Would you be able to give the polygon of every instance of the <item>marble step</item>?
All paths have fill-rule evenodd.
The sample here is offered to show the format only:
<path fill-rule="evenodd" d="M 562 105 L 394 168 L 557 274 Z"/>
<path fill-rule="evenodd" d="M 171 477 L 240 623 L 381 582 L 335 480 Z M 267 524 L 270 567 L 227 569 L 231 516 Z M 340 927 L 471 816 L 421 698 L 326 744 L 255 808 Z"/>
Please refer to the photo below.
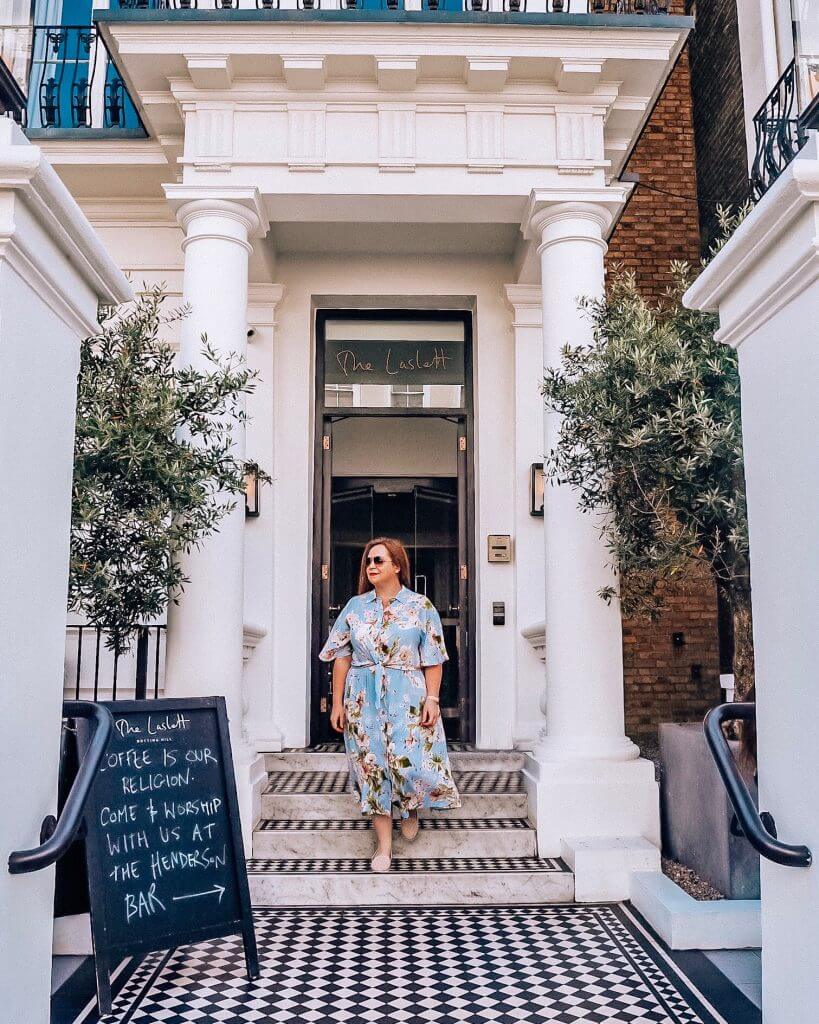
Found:
<path fill-rule="evenodd" d="M 261 813 L 263 818 L 272 819 L 308 820 L 327 819 L 350 819 L 360 813 L 358 803 L 351 793 L 308 794 L 304 793 L 264 793 L 261 798 Z M 464 818 L 503 818 L 528 816 L 528 804 L 526 792 L 501 794 L 466 794 L 461 797 L 462 807 L 437 810 L 422 809 L 418 814 L 422 819 L 431 817 Z"/>
<path fill-rule="evenodd" d="M 282 771 L 308 771 L 340 772 L 347 770 L 347 757 L 344 752 L 308 751 L 295 750 L 264 754 L 267 772 Z M 450 750 L 450 762 L 453 770 L 498 771 L 502 770 L 515 771 L 522 769 L 525 755 L 522 751 L 510 750 L 474 750 L 466 751 Z"/>
<path fill-rule="evenodd" d="M 251 901 L 255 906 L 465 905 L 571 903 L 574 897 L 574 878 L 561 861 L 534 857 L 506 858 L 394 858 L 390 872 L 379 874 L 371 871 L 368 859 L 297 860 L 281 859 L 250 859 L 247 864 Z"/>
<path fill-rule="evenodd" d="M 396 857 L 526 857 L 536 855 L 536 832 L 525 818 L 462 819 L 436 818 L 421 819 L 418 836 L 412 842 L 402 839 L 396 822 L 393 841 Z M 348 820 L 322 820 L 314 821 L 266 820 L 259 823 L 253 833 L 253 857 L 258 858 L 295 859 L 338 857 L 347 858 L 367 858 L 371 856 L 374 843 L 371 824 L 364 816 Z"/>
<path fill-rule="evenodd" d="M 261 797 L 261 816 L 266 819 L 314 820 L 319 819 L 352 819 L 359 813 L 357 802 L 351 792 L 348 772 L 320 772 L 308 770 L 269 772 L 267 785 Z M 522 773 L 517 771 L 454 771 L 453 775 L 461 796 L 461 808 L 421 811 L 421 817 L 496 818 L 527 817 L 528 807 Z"/>

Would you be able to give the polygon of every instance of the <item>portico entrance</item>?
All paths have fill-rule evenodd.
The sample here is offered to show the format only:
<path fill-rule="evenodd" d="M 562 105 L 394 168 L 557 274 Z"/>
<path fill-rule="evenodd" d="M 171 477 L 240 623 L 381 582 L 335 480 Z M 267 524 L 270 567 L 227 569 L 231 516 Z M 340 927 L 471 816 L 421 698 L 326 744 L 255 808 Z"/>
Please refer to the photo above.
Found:
<path fill-rule="evenodd" d="M 449 739 L 472 742 L 475 734 L 471 580 L 472 547 L 471 382 L 471 316 L 464 312 L 421 312 L 348 311 L 319 313 L 317 320 L 316 495 L 314 521 L 312 668 L 310 742 L 317 743 L 338 738 L 329 727 L 332 667 L 316 657 L 329 628 L 350 596 L 357 592 L 360 556 L 365 543 L 374 536 L 395 536 L 405 544 L 410 557 L 411 588 L 426 595 L 440 611 L 449 660 L 444 666 L 441 709 Z"/>

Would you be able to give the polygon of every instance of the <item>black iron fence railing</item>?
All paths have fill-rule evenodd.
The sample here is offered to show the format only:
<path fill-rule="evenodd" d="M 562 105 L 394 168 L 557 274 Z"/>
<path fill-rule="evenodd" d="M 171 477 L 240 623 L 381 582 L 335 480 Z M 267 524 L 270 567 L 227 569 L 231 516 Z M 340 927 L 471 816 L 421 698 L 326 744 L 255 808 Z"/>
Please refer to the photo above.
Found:
<path fill-rule="evenodd" d="M 100 129 L 110 134 L 116 132 L 144 136 L 146 132 L 137 111 L 96 27 L 71 25 L 38 25 L 33 28 L 28 93 L 27 124 L 28 131 L 86 131 Z"/>
<path fill-rule="evenodd" d="M 78 700 L 154 699 L 159 697 L 164 687 L 165 642 L 167 627 L 163 624 L 142 627 L 138 629 L 130 652 L 120 656 L 115 655 L 106 645 L 104 631 L 97 627 L 86 625 L 69 625 L 67 631 L 64 686 L 64 696 Z"/>
<path fill-rule="evenodd" d="M 792 60 L 771 91 L 753 120 L 755 136 L 755 155 L 750 176 L 752 193 L 755 199 L 760 199 L 807 142 L 807 129 L 798 111 L 796 65 Z"/>

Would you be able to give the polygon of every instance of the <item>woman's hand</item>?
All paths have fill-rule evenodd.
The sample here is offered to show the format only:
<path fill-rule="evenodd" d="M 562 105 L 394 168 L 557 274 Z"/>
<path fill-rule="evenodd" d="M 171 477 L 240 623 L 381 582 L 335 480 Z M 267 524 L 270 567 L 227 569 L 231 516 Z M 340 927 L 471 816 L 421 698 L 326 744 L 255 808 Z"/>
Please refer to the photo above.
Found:
<path fill-rule="evenodd" d="M 437 699 L 432 700 L 427 697 L 424 701 L 422 707 L 420 725 L 427 728 L 435 725 L 440 717 L 440 710 L 439 703 Z"/>
<path fill-rule="evenodd" d="M 346 724 L 346 711 L 343 704 L 339 704 L 333 703 L 330 716 L 331 727 L 338 732 L 343 732 Z"/>

